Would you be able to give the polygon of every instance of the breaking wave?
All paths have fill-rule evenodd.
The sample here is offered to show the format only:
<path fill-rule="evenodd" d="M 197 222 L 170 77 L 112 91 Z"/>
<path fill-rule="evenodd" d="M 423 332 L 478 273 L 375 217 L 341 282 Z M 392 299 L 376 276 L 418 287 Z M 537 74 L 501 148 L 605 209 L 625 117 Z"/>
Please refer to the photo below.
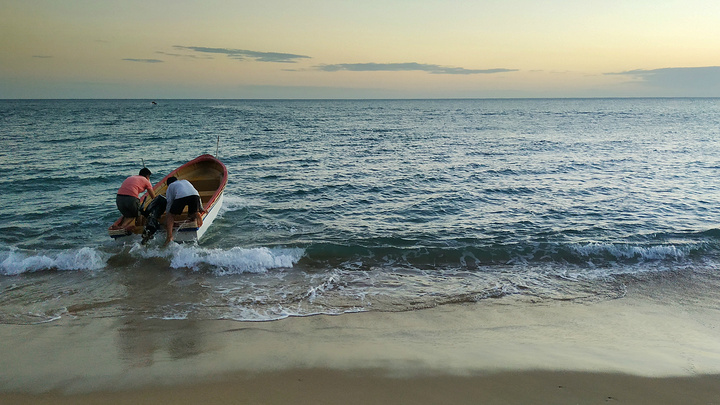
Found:
<path fill-rule="evenodd" d="M 22 250 L 13 247 L 8 250 L 0 251 L 0 274 L 8 276 L 17 275 L 25 273 L 46 270 L 70 271 L 75 270 L 98 270 L 104 268 L 107 262 L 108 255 L 105 254 L 96 249 L 85 247 L 76 249 L 42 252 Z"/>
<path fill-rule="evenodd" d="M 552 264 L 571 265 L 579 269 L 648 263 L 673 264 L 716 257 L 720 251 L 715 241 L 700 239 L 675 243 L 637 244 L 629 243 L 526 243 L 480 245 L 480 243 L 451 246 L 407 246 L 407 241 L 361 241 L 346 244 L 332 243 L 318 243 L 303 247 L 206 248 L 195 245 L 173 245 L 168 248 L 151 248 L 134 243 L 115 250 L 106 247 L 40 251 L 10 247 L 0 251 L 0 275 L 9 276 L 41 271 L 93 271 L 112 266 L 113 258 L 127 256 L 124 262 L 162 259 L 172 269 L 186 268 L 195 271 L 207 271 L 219 275 L 266 272 L 271 269 L 301 267 L 305 269 L 324 271 L 333 269 L 364 270 L 375 268 L 410 268 L 422 270 L 463 269 L 471 271 L 489 266 L 526 265 L 532 266 Z"/>

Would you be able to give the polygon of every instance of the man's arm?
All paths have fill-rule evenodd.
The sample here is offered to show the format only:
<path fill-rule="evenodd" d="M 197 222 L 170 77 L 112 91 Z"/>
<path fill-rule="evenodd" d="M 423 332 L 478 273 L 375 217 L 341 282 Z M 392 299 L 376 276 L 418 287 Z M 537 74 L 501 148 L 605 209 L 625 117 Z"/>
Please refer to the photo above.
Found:
<path fill-rule="evenodd" d="M 154 199 L 156 195 L 155 194 L 152 183 L 146 178 L 145 185 L 145 190 L 147 191 L 147 195 L 148 195 L 152 198 L 150 199 Z"/>

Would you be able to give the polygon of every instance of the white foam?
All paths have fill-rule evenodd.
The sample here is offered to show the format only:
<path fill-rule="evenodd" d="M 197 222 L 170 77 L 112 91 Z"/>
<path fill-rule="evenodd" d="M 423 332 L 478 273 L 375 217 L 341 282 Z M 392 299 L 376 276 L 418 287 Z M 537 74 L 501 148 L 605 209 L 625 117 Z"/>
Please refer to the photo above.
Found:
<path fill-rule="evenodd" d="M 333 289 L 337 285 L 340 280 L 340 278 L 337 274 L 333 274 L 321 284 L 317 286 L 310 286 L 308 290 L 306 295 L 309 301 L 309 302 L 313 302 L 318 295 Z"/>
<path fill-rule="evenodd" d="M 2 261 L 0 264 L 0 274 L 7 275 L 17 275 L 25 273 L 46 270 L 95 270 L 102 269 L 106 264 L 106 260 L 100 252 L 95 249 L 87 247 L 76 249 L 65 250 L 54 252 L 25 252 L 13 247 L 8 251 L 4 252 L 0 252 L 0 258 Z"/>
<path fill-rule="evenodd" d="M 304 254 L 304 250 L 299 248 L 269 248 L 265 247 L 251 248 L 234 247 L 230 249 L 212 249 L 204 248 L 194 245 L 173 245 L 166 249 L 145 249 L 138 245 L 131 249 L 131 253 L 145 258 L 154 257 L 163 257 L 169 259 L 171 268 L 188 268 L 196 270 L 203 265 L 212 266 L 215 273 L 219 275 L 247 273 L 259 273 L 276 268 L 291 268 Z"/>
<path fill-rule="evenodd" d="M 580 255 L 588 257 L 596 255 L 608 254 L 619 259 L 627 259 L 638 258 L 644 260 L 660 260 L 673 259 L 678 260 L 688 256 L 689 247 L 679 247 L 672 245 L 667 245 L 644 247 L 640 246 L 597 243 L 592 243 L 585 245 L 578 245 L 573 248 Z"/>
<path fill-rule="evenodd" d="M 251 201 L 246 198 L 225 193 L 222 205 L 218 214 L 220 217 L 227 212 L 237 211 L 250 206 L 257 205 Z"/>

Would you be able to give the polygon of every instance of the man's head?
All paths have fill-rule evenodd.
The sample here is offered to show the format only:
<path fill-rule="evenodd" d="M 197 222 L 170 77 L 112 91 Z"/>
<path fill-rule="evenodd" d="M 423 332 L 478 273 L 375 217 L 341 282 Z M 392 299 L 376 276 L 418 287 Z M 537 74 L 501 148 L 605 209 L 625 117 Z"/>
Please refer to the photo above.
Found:
<path fill-rule="evenodd" d="M 172 176 L 168 178 L 166 182 L 167 186 L 168 186 L 174 182 L 178 180 L 177 179 L 175 176 Z"/>
<path fill-rule="evenodd" d="M 139 171 L 139 175 L 142 176 L 147 177 L 149 178 L 152 173 L 151 172 L 148 168 L 144 167 Z"/>

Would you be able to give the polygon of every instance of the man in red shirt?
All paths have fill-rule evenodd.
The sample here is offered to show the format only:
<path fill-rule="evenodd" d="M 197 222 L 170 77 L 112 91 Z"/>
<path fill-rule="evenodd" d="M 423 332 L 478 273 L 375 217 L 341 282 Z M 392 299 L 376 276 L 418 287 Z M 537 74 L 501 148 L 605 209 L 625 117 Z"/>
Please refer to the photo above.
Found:
<path fill-rule="evenodd" d="M 139 214 L 140 206 L 139 194 L 146 190 L 148 195 L 152 198 L 155 198 L 155 193 L 152 185 L 149 180 L 151 174 L 150 170 L 146 168 L 142 168 L 138 175 L 128 177 L 122 184 L 117 193 L 116 202 L 118 208 L 123 216 L 123 220 L 120 225 L 121 228 L 127 228 L 134 227 L 135 221 Z"/>

